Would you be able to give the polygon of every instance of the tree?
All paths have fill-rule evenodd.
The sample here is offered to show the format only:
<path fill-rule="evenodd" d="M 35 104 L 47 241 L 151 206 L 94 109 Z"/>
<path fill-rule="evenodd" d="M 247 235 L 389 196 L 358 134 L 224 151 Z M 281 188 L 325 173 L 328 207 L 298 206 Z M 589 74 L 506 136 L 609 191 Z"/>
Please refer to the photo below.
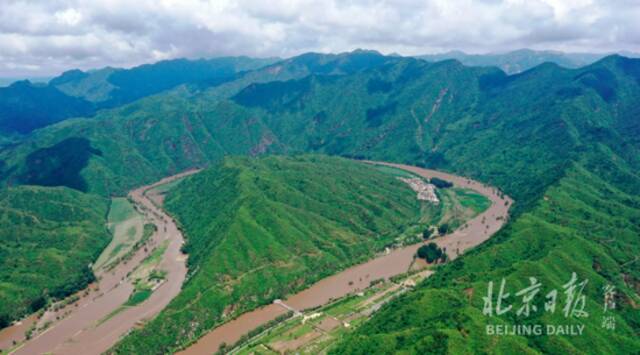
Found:
<path fill-rule="evenodd" d="M 440 235 L 444 235 L 448 233 L 449 229 L 449 227 L 447 223 L 442 223 L 438 228 L 438 232 Z"/>
<path fill-rule="evenodd" d="M 423 239 L 425 240 L 430 238 L 432 234 L 432 230 L 429 228 L 428 228 L 424 230 L 422 234 Z"/>
<path fill-rule="evenodd" d="M 443 259 L 444 251 L 439 247 L 438 247 L 436 243 L 431 242 L 431 243 L 422 246 L 418 249 L 417 254 L 418 257 L 424 259 L 429 263 L 433 263 L 433 262 L 441 259 L 445 260 L 447 258 Z"/>
<path fill-rule="evenodd" d="M 10 325 L 10 320 L 8 315 L 6 314 L 0 314 L 0 329 L 7 327 Z"/>

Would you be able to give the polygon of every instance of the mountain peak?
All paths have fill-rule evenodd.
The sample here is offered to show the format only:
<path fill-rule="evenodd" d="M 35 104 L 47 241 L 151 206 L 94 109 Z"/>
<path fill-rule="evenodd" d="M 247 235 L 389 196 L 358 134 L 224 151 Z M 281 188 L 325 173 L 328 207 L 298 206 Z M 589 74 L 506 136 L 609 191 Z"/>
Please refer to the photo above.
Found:
<path fill-rule="evenodd" d="M 73 81 L 80 80 L 89 76 L 89 74 L 82 71 L 78 69 L 74 69 L 63 72 L 61 75 L 50 80 L 50 84 L 55 86 L 64 84 Z"/>
<path fill-rule="evenodd" d="M 20 80 L 13 82 L 10 86 L 9 84 L 9 88 L 20 88 L 29 87 L 33 86 L 33 84 L 30 80 L 26 79 L 22 80 Z"/>
<path fill-rule="evenodd" d="M 371 54 L 383 56 L 383 54 L 376 50 L 373 50 L 367 49 L 358 48 L 350 52 L 346 52 L 346 53 L 353 54 Z"/>

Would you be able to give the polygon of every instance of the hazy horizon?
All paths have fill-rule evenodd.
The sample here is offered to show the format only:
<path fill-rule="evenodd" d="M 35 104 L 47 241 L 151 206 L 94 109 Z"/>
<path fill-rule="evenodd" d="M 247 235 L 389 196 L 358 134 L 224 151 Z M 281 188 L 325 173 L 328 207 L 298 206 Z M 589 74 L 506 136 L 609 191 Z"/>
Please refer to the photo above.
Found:
<path fill-rule="evenodd" d="M 499 0 L 487 1 L 449 0 L 384 2 L 367 0 L 340 2 L 335 0 L 313 1 L 275 1 L 268 4 L 251 0 L 223 1 L 187 0 L 178 2 L 143 0 L 133 3 L 122 0 L 99 0 L 88 2 L 65 0 L 50 2 L 23 0 L 9 0 L 0 5 L 0 77 L 27 77 L 50 76 L 76 67 L 83 70 L 108 66 L 129 67 L 165 59 L 229 56 L 274 57 L 286 58 L 307 52 L 343 52 L 358 48 L 364 48 L 410 56 L 459 50 L 470 53 L 504 52 L 522 48 L 571 52 L 605 53 L 626 51 L 639 53 L 640 5 L 625 1 L 586 0 L 582 1 L 536 0 L 531 1 Z"/>
<path fill-rule="evenodd" d="M 52 72 L 47 75 L 0 76 L 0 87 L 5 87 L 17 81 L 28 80 L 34 83 L 45 83 L 67 71 L 79 69 L 88 72 L 109 68 L 128 69 L 142 65 L 156 63 L 160 61 L 167 60 L 185 59 L 190 60 L 205 60 L 223 57 L 231 57 L 229 56 L 212 56 L 208 57 L 180 57 L 157 60 L 126 66 L 107 65 L 102 67 L 90 68 L 84 68 L 70 67 L 59 72 Z M 612 54 L 640 56 L 640 54 L 634 52 L 622 51 L 598 52 L 568 52 L 546 49 L 519 48 L 514 50 L 504 51 L 477 53 L 463 51 L 458 49 L 454 49 L 438 52 L 425 53 L 414 55 L 404 55 L 400 53 L 380 53 L 384 55 L 397 55 L 405 57 L 436 56 L 445 55 L 453 53 L 460 53 L 472 56 L 477 55 L 481 56 L 488 55 L 503 55 L 520 51 L 551 52 L 567 55 L 589 55 L 605 57 Z M 378 51 L 373 49 L 359 48 L 355 48 L 351 50 L 342 52 L 324 52 L 312 51 L 304 53 L 338 54 L 348 53 L 359 50 L 374 51 Z M 270 57 L 284 60 L 295 56 L 289 57 Z M 270 58 L 268 57 L 251 57 L 254 58 Z M 240 54 L 238 57 L 244 56 Z"/>

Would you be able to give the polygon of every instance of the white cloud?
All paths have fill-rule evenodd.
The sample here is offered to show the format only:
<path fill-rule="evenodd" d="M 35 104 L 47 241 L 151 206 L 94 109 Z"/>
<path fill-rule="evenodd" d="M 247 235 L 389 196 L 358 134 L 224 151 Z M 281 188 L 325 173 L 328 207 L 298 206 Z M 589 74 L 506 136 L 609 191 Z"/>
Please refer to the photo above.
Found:
<path fill-rule="evenodd" d="M 58 23 L 63 24 L 61 25 L 75 26 L 79 24 L 82 18 L 82 16 L 80 12 L 74 9 L 70 8 L 63 11 L 58 11 L 54 13 L 54 15 Z"/>
<path fill-rule="evenodd" d="M 291 56 L 307 51 L 345 51 L 360 47 L 408 55 L 457 49 L 473 52 L 505 51 L 524 47 L 573 51 L 589 51 L 640 50 L 640 2 L 628 0 L 404 0 L 391 1 L 354 0 L 350 1 L 276 0 L 134 0 L 1 0 L 0 5 L 0 76 L 13 76 L 51 74 L 75 67 L 85 69 L 104 66 L 130 66 L 166 58 L 181 57 L 208 57 L 224 55 Z"/>

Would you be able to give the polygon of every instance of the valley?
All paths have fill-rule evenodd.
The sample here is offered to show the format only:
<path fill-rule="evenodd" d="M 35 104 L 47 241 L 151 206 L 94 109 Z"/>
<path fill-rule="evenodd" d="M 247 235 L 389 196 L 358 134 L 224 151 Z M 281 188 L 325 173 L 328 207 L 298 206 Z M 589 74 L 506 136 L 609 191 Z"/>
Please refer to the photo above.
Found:
<path fill-rule="evenodd" d="M 33 338 L 15 348 L 10 354 L 28 354 L 43 353 L 66 354 L 76 353 L 91 354 L 100 354 L 107 350 L 124 334 L 134 327 L 153 317 L 180 291 L 186 272 L 185 262 L 186 258 L 180 251 L 183 241 L 182 236 L 172 218 L 166 215 L 146 194 L 149 190 L 192 174 L 198 171 L 188 171 L 136 189 L 128 195 L 141 215 L 137 217 L 127 217 L 135 213 L 119 205 L 126 204 L 126 200 L 117 201 L 119 210 L 124 210 L 124 217 L 112 227 L 118 239 L 118 231 L 122 228 L 129 228 L 132 220 L 138 220 L 142 218 L 155 226 L 146 240 L 135 248 L 130 249 L 127 257 L 107 263 L 98 264 L 96 270 L 97 281 L 70 298 L 60 301 L 66 304 L 60 308 L 54 305 L 41 316 L 36 326 L 40 331 L 33 334 Z M 143 269 L 150 266 L 162 274 L 161 281 L 148 289 L 142 300 L 135 300 L 140 290 L 136 276 L 152 271 Z M 113 250 L 118 246 L 126 245 L 125 241 L 114 240 L 116 247 L 106 249 L 98 260 L 108 261 L 109 255 L 114 256 Z M 158 261 L 152 260 L 155 254 Z"/>
<path fill-rule="evenodd" d="M 180 252 L 183 241 L 181 234 L 173 219 L 162 210 L 165 197 L 183 179 L 200 171 L 190 170 L 131 191 L 127 198 L 114 198 L 107 224 L 115 238 L 103 251 L 94 266 L 97 281 L 84 290 L 53 304 L 43 313 L 21 324 L 3 330 L 3 337 L 18 339 L 18 344 L 8 353 L 15 354 L 49 353 L 56 354 L 78 353 L 99 354 L 108 350 L 128 331 L 142 326 L 159 312 L 179 293 L 186 275 L 186 256 Z M 408 272 L 411 278 L 427 276 L 431 271 L 423 269 L 428 265 L 415 257 L 416 250 L 423 242 L 402 247 L 392 247 L 376 254 L 372 259 L 325 278 L 296 294 L 287 297 L 281 305 L 276 303 L 245 313 L 215 329 L 184 352 L 196 354 L 220 347 L 222 343 L 233 344 L 257 326 L 271 322 L 287 313 L 287 308 L 299 310 L 315 309 L 350 295 L 366 291 L 371 285 Z M 438 172 L 393 164 L 375 163 L 376 166 L 393 168 L 388 171 L 369 168 L 362 170 L 395 180 L 394 185 L 408 193 L 409 186 L 403 187 L 402 170 L 428 179 L 436 176 L 453 182 L 456 189 L 468 189 L 488 198 L 489 209 L 480 213 L 458 230 L 433 240 L 449 253 L 450 258 L 454 259 L 464 250 L 485 240 L 506 220 L 509 198 L 497 196 L 496 191 L 473 181 Z M 367 164 L 318 157 L 313 157 L 308 161 L 354 167 Z M 456 206 L 447 206 L 455 195 L 444 191 L 439 194 L 445 199 L 445 211 Z M 161 279 L 147 287 L 147 276 L 160 273 Z M 28 341 L 20 340 L 26 326 L 31 328 Z M 440 216 L 431 221 L 448 221 L 450 217 Z M 288 158 L 280 163 L 290 163 Z M 210 211 L 215 215 L 222 211 Z M 399 290 L 394 287 L 391 294 Z"/>
<path fill-rule="evenodd" d="M 407 273 L 418 272 L 422 275 L 417 280 L 429 275 L 430 270 L 419 272 L 427 266 L 423 261 L 415 259 L 417 249 L 427 242 L 421 242 L 385 252 L 362 264 L 356 265 L 320 281 L 299 293 L 290 296 L 281 302 L 288 307 L 275 303 L 251 312 L 243 314 L 237 318 L 214 329 L 180 354 L 191 355 L 216 352 L 219 348 L 234 344 L 255 329 L 287 314 L 287 310 L 306 311 L 304 315 L 315 314 L 317 309 L 347 296 L 353 297 L 362 292 L 373 292 L 370 287 L 381 282 L 386 283 L 391 278 Z M 470 179 L 436 171 L 404 165 L 378 162 L 369 162 L 373 164 L 378 164 L 405 170 L 427 179 L 435 177 L 452 182 L 457 187 L 472 189 L 481 194 L 492 202 L 489 208 L 465 223 L 465 225 L 449 234 L 433 239 L 436 244 L 447 251 L 450 259 L 454 259 L 466 251 L 490 238 L 508 219 L 508 211 L 512 200 L 507 196 L 500 195 L 496 189 Z M 304 340 L 295 347 L 288 349 L 292 351 L 305 344 Z M 341 319 L 339 323 L 345 323 L 347 319 Z"/>

